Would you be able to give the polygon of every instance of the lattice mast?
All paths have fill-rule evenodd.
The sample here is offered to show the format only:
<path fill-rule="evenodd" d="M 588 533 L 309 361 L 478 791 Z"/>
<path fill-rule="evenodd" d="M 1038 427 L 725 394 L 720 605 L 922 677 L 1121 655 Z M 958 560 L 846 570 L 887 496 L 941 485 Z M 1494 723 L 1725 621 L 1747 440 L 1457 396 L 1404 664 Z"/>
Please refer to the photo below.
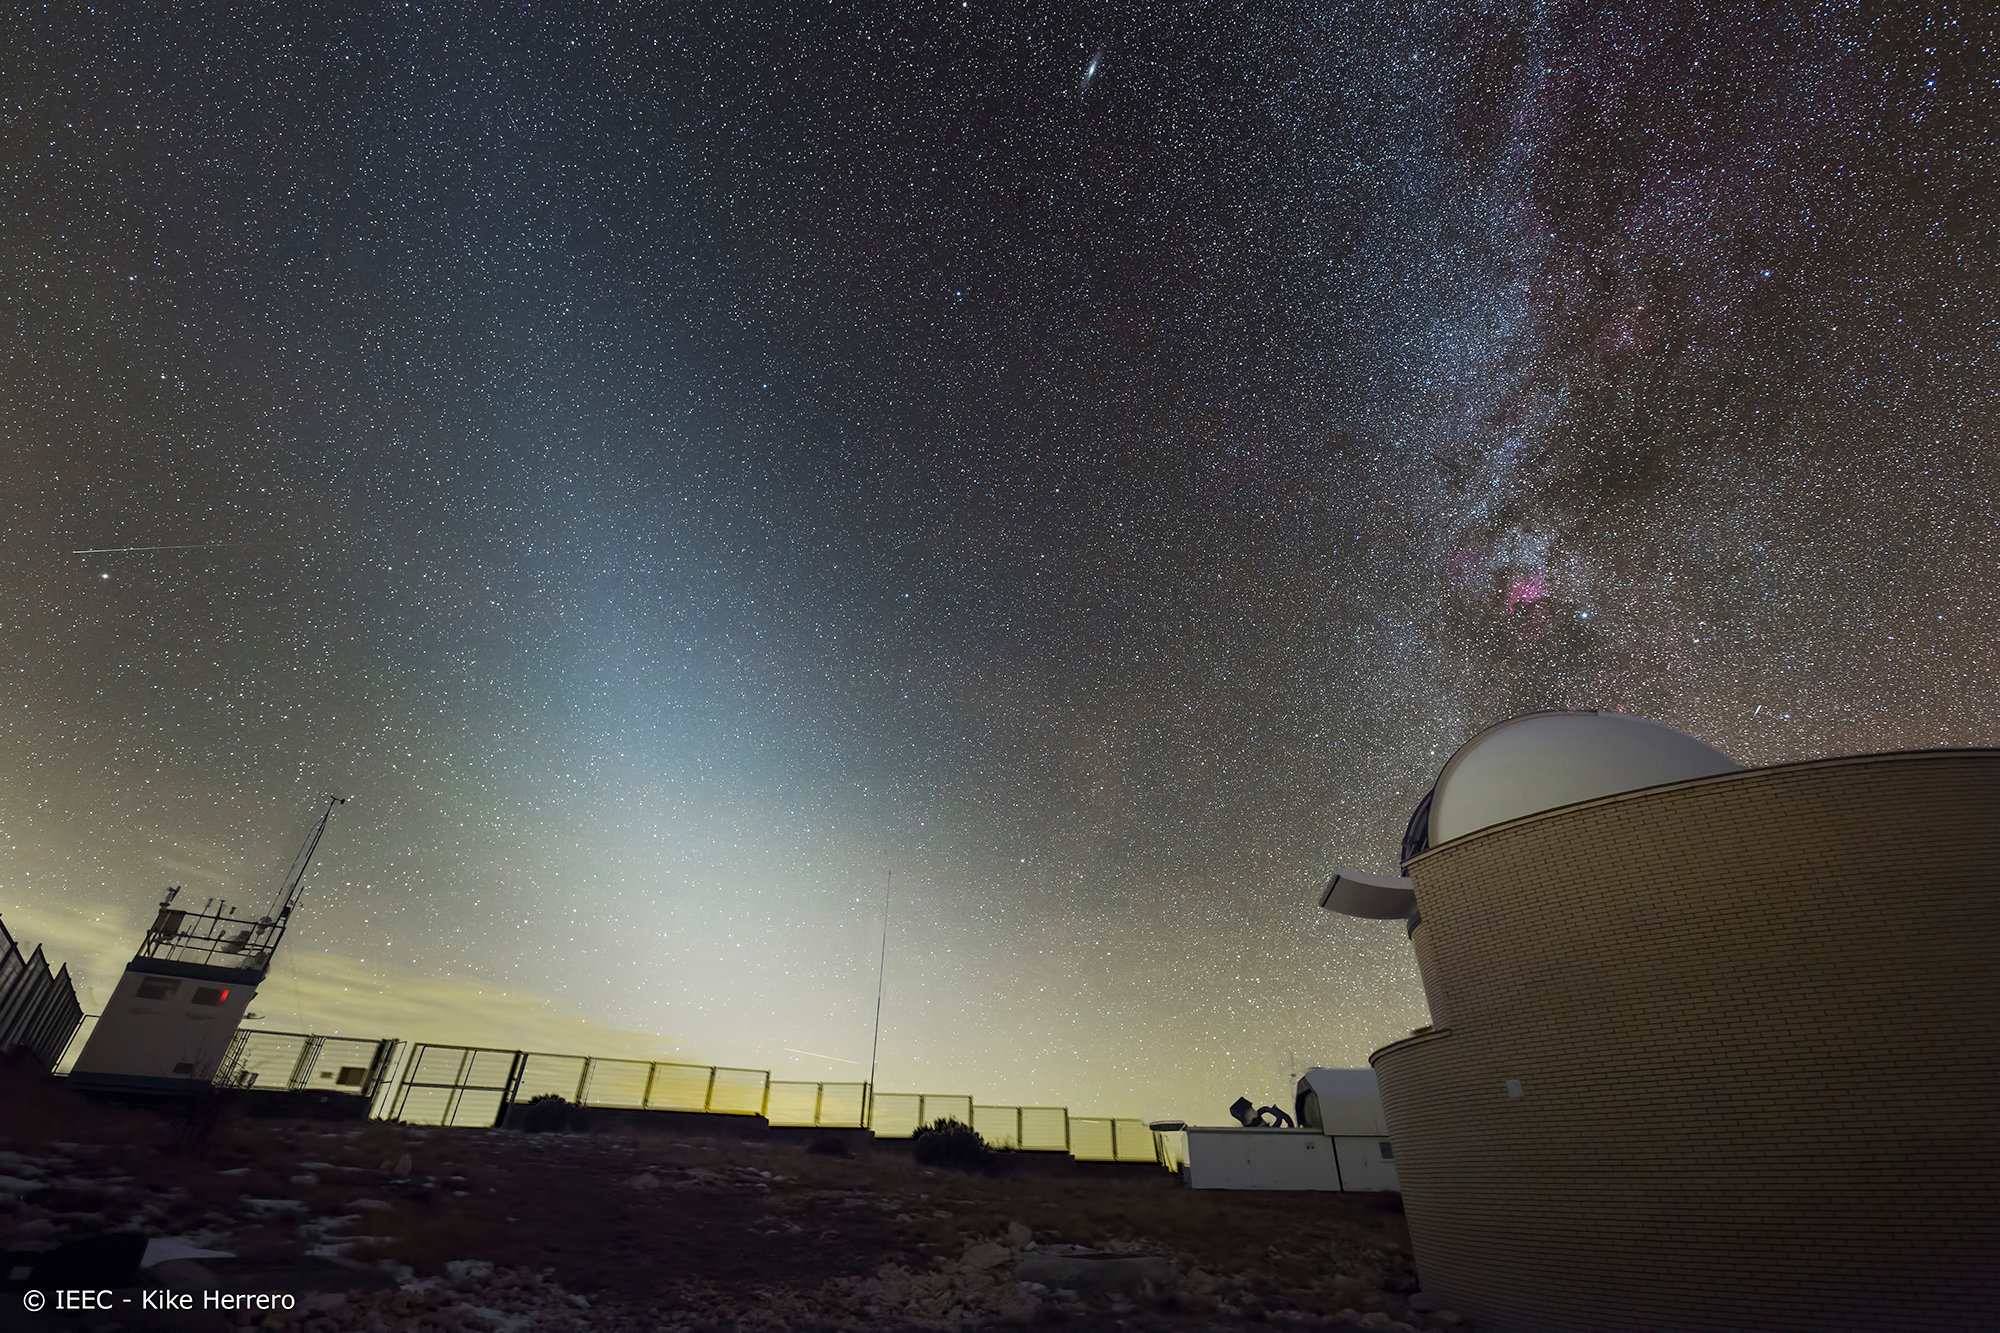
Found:
<path fill-rule="evenodd" d="M 174 906 L 181 888 L 170 887 L 160 902 L 156 918 L 133 960 L 166 960 L 242 970 L 254 984 L 268 972 L 271 960 L 303 891 L 303 879 L 335 809 L 347 799 L 328 795 L 326 807 L 291 862 L 269 911 L 258 919 L 243 918 L 223 899 L 209 899 L 199 912 Z"/>

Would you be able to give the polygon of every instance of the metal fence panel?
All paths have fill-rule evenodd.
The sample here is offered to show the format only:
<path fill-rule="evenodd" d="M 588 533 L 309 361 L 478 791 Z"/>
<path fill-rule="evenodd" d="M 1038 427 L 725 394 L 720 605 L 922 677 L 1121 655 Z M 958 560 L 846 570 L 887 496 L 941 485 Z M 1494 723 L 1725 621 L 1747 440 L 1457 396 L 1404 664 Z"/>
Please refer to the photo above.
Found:
<path fill-rule="evenodd" d="M 1124 1162 L 1159 1162 L 1159 1145 L 1154 1133 L 1145 1121 L 1134 1119 L 1115 1119 L 1113 1123 L 1114 1133 L 1114 1155 L 1116 1160 Z"/>
<path fill-rule="evenodd" d="M 989 1147 L 1015 1149 L 1020 1147 L 1020 1107 L 976 1106 L 972 1108 L 972 1125 L 981 1138 Z"/>
<path fill-rule="evenodd" d="M 26 961 L 25 967 L 5 993 L 0 995 L 0 1052 L 10 1050 L 18 1040 L 17 1034 L 44 994 L 44 988 L 53 982 L 42 948 L 39 944 Z"/>
<path fill-rule="evenodd" d="M 61 984 L 50 1006 L 41 1031 L 37 1033 L 31 1047 L 44 1069 L 53 1070 L 72 1040 L 84 1017 L 65 967 L 59 977 Z"/>
<path fill-rule="evenodd" d="M 651 1090 L 646 1103 L 649 1109 L 700 1111 L 706 1109 L 708 1094 L 714 1072 L 712 1067 L 659 1063 L 653 1066 Z"/>
<path fill-rule="evenodd" d="M 812 1082 L 772 1081 L 768 1088 L 766 1116 L 771 1125 L 808 1126 L 819 1124 L 821 1084 Z"/>
<path fill-rule="evenodd" d="M 715 1071 L 707 1109 L 712 1113 L 748 1115 L 764 1114 L 768 1072 L 718 1067 Z"/>
<path fill-rule="evenodd" d="M 246 1086 L 262 1089 L 288 1090 L 301 1059 L 313 1039 L 309 1034 L 285 1033 L 256 1030 L 239 1030 L 232 1050 L 218 1070 L 217 1081 L 239 1081 Z"/>
<path fill-rule="evenodd" d="M 500 1089 L 468 1088 L 462 1090 L 453 1103 L 448 1117 L 438 1123 L 451 1126 L 491 1127 L 497 1124 L 500 1118 L 504 1094 Z"/>
<path fill-rule="evenodd" d="M 512 1050 L 473 1049 L 463 1080 L 467 1085 L 502 1090 L 508 1086 L 520 1053 Z"/>
<path fill-rule="evenodd" d="M 910 1138 L 920 1125 L 924 1098 L 919 1094 L 897 1094 L 879 1093 L 875 1095 L 872 1111 L 872 1128 L 877 1138 Z"/>
<path fill-rule="evenodd" d="M 515 1102 L 524 1102 L 543 1095 L 555 1095 L 571 1102 L 581 1102 L 583 1080 L 590 1062 L 585 1057 L 530 1053 L 525 1056 L 513 1096 Z"/>
<path fill-rule="evenodd" d="M 821 1085 L 820 1110 L 818 1124 L 823 1127 L 863 1127 L 866 1117 L 867 1083 L 827 1083 Z"/>
<path fill-rule="evenodd" d="M 26 970 L 26 962 L 11 939 L 0 939 L 0 1000 L 4 998 L 14 983 Z M 0 927 L 0 932 L 4 932 L 4 927 Z"/>
<path fill-rule="evenodd" d="M 412 1086 L 401 1089 L 392 1118 L 399 1119 L 409 1124 L 438 1125 L 447 1123 L 458 1090 L 450 1087 L 430 1086 Z"/>
<path fill-rule="evenodd" d="M 1020 1148 L 1029 1151 L 1068 1151 L 1070 1147 L 1069 1118 L 1066 1108 L 1034 1107 L 1020 1107 Z"/>
<path fill-rule="evenodd" d="M 409 1066 L 404 1072 L 404 1083 L 411 1085 L 431 1085 L 452 1086 L 464 1081 L 468 1048 L 427 1044 L 420 1044 L 414 1050 Z"/>
<path fill-rule="evenodd" d="M 1070 1117 L 1068 1122 L 1070 1154 L 1080 1161 L 1116 1161 L 1115 1132 L 1110 1118 L 1086 1118 Z"/>
<path fill-rule="evenodd" d="M 941 1120 L 948 1119 L 969 1125 L 972 1120 L 973 1099 L 969 1096 L 932 1095 L 926 1093 L 923 1097 L 923 1103 L 920 1115 L 922 1124 L 927 1126 L 934 1125 Z"/>
<path fill-rule="evenodd" d="M 411 1123 L 450 1125 L 491 1125 L 497 1122 L 503 1102 L 523 1058 L 521 1052 L 486 1048 L 471 1048 L 420 1044 L 405 1062 L 398 1091 L 391 1105 L 390 1116 Z"/>
<path fill-rule="evenodd" d="M 638 1109 L 647 1105 L 647 1092 L 653 1069 L 651 1062 L 592 1058 L 589 1063 L 582 1099 L 583 1105 L 613 1108 Z"/>
<path fill-rule="evenodd" d="M 370 1039 L 324 1037 L 310 1063 L 302 1069 L 299 1086 L 309 1090 L 364 1095 L 371 1091 L 371 1075 L 378 1074 L 384 1053 L 382 1041 Z"/>

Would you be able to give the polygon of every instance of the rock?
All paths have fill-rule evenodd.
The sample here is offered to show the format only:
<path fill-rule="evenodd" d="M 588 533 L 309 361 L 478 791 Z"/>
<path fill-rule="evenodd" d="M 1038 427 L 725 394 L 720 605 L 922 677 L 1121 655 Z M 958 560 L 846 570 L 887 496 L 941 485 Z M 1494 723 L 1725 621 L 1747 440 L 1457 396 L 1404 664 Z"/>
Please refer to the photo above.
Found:
<path fill-rule="evenodd" d="M 1440 1308 L 1432 1313 L 1431 1318 L 1434 1322 L 1448 1326 L 1454 1326 L 1463 1322 L 1463 1316 L 1452 1310 L 1445 1308 Z"/>
<path fill-rule="evenodd" d="M 318 1176 L 308 1173 L 288 1177 L 289 1183 L 295 1186 L 310 1186 L 318 1183 Z"/>
<path fill-rule="evenodd" d="M 405 1152 L 397 1160 L 393 1169 L 393 1174 L 399 1178 L 406 1178 L 410 1176 L 413 1168 L 413 1160 L 411 1154 Z"/>
<path fill-rule="evenodd" d="M 185 1237 L 155 1237 L 148 1240 L 139 1263 L 141 1270 L 155 1265 L 177 1259 L 190 1258 L 234 1258 L 234 1252 L 202 1248 Z"/>
<path fill-rule="evenodd" d="M 1006 1246 L 989 1242 L 971 1246 L 965 1252 L 961 1260 L 961 1267 L 969 1271 L 981 1271 L 993 1268 L 1007 1261 L 1012 1255 Z"/>
<path fill-rule="evenodd" d="M 1388 1329 L 1395 1321 L 1387 1314 L 1381 1311 L 1371 1311 L 1361 1316 L 1360 1324 L 1364 1327 Z"/>
<path fill-rule="evenodd" d="M 1038 1283 L 1053 1289 L 1069 1289 L 1082 1293 L 1130 1292 L 1164 1287 L 1172 1281 L 1173 1271 L 1170 1261 L 1162 1257 L 1111 1253 L 1099 1250 L 1069 1253 L 1041 1252 L 1024 1257 L 1015 1268 L 1015 1280 Z"/>
<path fill-rule="evenodd" d="M 1419 1312 L 1429 1312 L 1438 1309 L 1440 1304 L 1436 1299 L 1421 1291 L 1417 1291 L 1407 1298 L 1407 1304 L 1411 1310 Z"/>
<path fill-rule="evenodd" d="M 453 1282 L 476 1281 L 492 1278 L 496 1267 L 491 1261 L 477 1260 L 452 1260 L 444 1265 L 447 1274 Z"/>
<path fill-rule="evenodd" d="M 371 1211 L 392 1210 L 394 1205 L 384 1200 L 372 1198 L 361 1198 L 350 1201 L 346 1207 L 359 1211 Z"/>
<path fill-rule="evenodd" d="M 1006 1243 L 1012 1247 L 1018 1249 L 1027 1246 L 1032 1239 L 1032 1230 L 1024 1224 L 1018 1221 L 1009 1221 L 1006 1230 Z"/>

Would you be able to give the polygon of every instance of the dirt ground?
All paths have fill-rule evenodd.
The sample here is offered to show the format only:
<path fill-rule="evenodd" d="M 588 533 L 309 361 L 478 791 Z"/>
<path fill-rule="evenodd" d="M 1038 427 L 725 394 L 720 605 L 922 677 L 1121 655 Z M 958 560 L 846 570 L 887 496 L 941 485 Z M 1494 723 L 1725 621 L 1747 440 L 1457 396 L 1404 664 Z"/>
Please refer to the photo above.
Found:
<path fill-rule="evenodd" d="M 32 1252 L 105 1230 L 132 1230 L 246 1258 L 316 1255 L 373 1271 L 382 1290 L 300 1294 L 291 1312 L 166 1315 L 122 1308 L 89 1314 L 24 1313 L 20 1294 L 0 1291 L 0 1328 L 89 1329 L 99 1333 L 176 1329 L 432 1330 L 819 1330 L 1052 1326 L 1176 1330 L 1272 1323 L 1293 1327 L 1469 1328 L 1451 1312 L 1410 1310 L 1416 1283 L 1396 1196 L 1192 1191 L 1159 1169 L 1087 1167 L 1070 1174 L 1030 1168 L 1002 1153 L 994 1174 L 929 1169 L 886 1147 L 843 1157 L 800 1141 L 672 1136 L 631 1129 L 559 1134 L 249 1119 L 226 1113 L 212 1124 L 84 1103 L 46 1080 L 8 1076 L 0 1090 L 0 1248 Z M 1024 1262 L 1077 1249 L 1157 1256 L 1171 1264 L 1170 1280 L 1083 1291 L 1017 1277 Z"/>

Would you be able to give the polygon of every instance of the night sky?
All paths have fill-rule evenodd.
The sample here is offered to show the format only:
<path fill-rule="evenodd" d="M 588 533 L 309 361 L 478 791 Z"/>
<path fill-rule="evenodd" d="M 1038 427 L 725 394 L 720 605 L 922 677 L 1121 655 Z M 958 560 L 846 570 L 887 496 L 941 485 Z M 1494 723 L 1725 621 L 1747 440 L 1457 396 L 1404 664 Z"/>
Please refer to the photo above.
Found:
<path fill-rule="evenodd" d="M 0 917 L 77 970 L 94 1011 L 167 883 L 261 908 L 327 792 L 346 795 L 259 1011 L 271 1027 L 717 1061 L 808 1079 L 866 1076 L 885 871 L 894 870 L 880 1086 L 1216 1122 L 1237 1093 L 1284 1101 L 1290 1065 L 1352 1064 L 1427 1019 L 1403 927 L 1320 913 L 1317 882 L 1337 863 L 1390 872 L 1403 822 L 1453 747 L 1481 726 L 1539 707 L 1623 708 L 1693 731 L 1746 765 L 1884 749 L 2000 743 L 2000 289 L 1994 41 L 1976 6 L 1819 7 L 1811 19 L 1714 5 L 1001 7 L 951 2 L 832 14 L 692 5 L 65 7 L 11 14 L 0 53 Z"/>

